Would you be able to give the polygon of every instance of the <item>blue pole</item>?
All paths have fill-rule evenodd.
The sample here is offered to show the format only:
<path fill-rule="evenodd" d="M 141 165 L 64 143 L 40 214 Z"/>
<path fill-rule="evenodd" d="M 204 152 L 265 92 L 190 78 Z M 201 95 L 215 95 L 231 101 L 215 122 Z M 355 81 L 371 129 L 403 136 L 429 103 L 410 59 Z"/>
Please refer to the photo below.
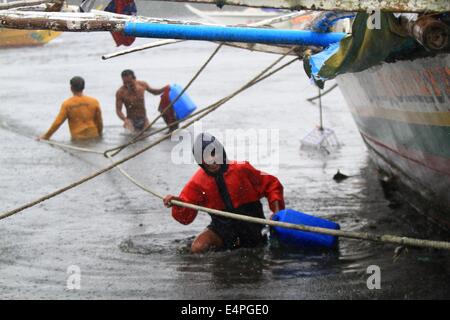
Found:
<path fill-rule="evenodd" d="M 232 27 L 197 25 L 165 24 L 136 22 L 126 22 L 123 32 L 125 36 L 131 36 L 149 38 L 162 38 L 175 39 L 196 40 L 234 42 L 259 43 L 276 44 L 326 46 L 340 41 L 346 34 L 337 32 L 323 33 L 301 30 L 270 29 L 260 28 Z"/>

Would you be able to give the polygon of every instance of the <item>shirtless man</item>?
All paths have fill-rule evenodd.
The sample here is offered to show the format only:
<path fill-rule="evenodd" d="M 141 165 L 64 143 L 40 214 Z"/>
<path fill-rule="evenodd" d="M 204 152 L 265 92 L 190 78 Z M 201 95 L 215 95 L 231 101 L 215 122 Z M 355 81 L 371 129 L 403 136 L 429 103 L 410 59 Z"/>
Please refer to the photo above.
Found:
<path fill-rule="evenodd" d="M 147 91 L 154 95 L 159 95 L 163 93 L 167 86 L 160 89 L 155 89 L 149 86 L 146 82 L 137 80 L 133 71 L 131 70 L 124 70 L 121 75 L 123 82 L 123 86 L 120 87 L 116 93 L 116 111 L 117 115 L 124 123 L 124 127 L 133 132 L 140 131 L 149 125 L 149 122 L 146 114 L 144 94 Z M 125 106 L 127 115 L 125 116 L 121 109 L 124 104 Z"/>

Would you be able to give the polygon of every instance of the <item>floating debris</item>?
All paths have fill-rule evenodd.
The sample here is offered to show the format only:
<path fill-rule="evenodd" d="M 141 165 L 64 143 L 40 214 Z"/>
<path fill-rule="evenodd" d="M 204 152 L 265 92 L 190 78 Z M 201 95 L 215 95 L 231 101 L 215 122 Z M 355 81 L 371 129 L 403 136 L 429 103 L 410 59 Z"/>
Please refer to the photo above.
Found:
<path fill-rule="evenodd" d="M 341 173 L 339 169 L 338 169 L 337 173 L 333 176 L 333 178 L 335 181 L 339 183 L 340 182 L 350 177 L 346 175 Z"/>

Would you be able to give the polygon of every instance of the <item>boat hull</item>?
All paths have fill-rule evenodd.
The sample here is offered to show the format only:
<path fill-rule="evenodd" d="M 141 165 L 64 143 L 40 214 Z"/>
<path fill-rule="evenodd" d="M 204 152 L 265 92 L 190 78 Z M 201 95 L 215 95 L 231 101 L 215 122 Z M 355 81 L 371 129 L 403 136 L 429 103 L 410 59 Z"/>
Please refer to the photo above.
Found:
<path fill-rule="evenodd" d="M 57 37 L 62 33 L 60 32 L 51 31 L 45 30 L 18 30 L 14 29 L 0 28 L 0 48 L 22 47 L 31 46 L 40 46 L 45 44 Z"/>
<path fill-rule="evenodd" d="M 258 9 L 252 8 L 248 8 L 242 11 L 225 11 L 221 10 L 209 11 L 203 11 L 196 8 L 186 3 L 185 6 L 189 11 L 207 22 L 217 24 L 233 25 L 248 24 L 254 23 L 263 20 L 273 18 L 280 16 L 283 12 L 273 11 L 265 11 Z"/>
<path fill-rule="evenodd" d="M 337 82 L 345 98 L 362 137 L 369 150 L 369 154 L 377 167 L 406 186 L 415 194 L 419 194 L 439 210 L 429 211 L 433 219 L 450 228 L 450 54 L 441 54 L 434 57 L 421 58 L 413 60 L 385 63 L 361 72 L 341 75 L 337 77 Z"/>

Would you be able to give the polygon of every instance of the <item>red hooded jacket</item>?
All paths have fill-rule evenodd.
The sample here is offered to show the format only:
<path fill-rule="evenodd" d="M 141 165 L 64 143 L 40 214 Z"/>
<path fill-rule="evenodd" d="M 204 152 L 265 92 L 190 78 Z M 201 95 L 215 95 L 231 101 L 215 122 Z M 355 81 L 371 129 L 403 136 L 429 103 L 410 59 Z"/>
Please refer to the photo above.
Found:
<path fill-rule="evenodd" d="M 230 195 L 233 206 L 236 208 L 248 203 L 258 201 L 265 196 L 268 200 L 271 211 L 275 210 L 274 201 L 279 201 L 280 209 L 284 209 L 283 187 L 280 182 L 276 177 L 264 173 L 256 169 L 247 162 L 242 162 L 232 161 L 228 163 L 228 168 L 223 174 L 226 186 Z M 192 177 L 183 189 L 180 195 L 181 201 L 219 210 L 225 210 L 225 205 L 220 194 L 214 178 L 206 173 L 201 167 Z M 172 206 L 172 216 L 179 222 L 183 224 L 189 224 L 197 217 L 197 211 L 193 209 Z"/>

